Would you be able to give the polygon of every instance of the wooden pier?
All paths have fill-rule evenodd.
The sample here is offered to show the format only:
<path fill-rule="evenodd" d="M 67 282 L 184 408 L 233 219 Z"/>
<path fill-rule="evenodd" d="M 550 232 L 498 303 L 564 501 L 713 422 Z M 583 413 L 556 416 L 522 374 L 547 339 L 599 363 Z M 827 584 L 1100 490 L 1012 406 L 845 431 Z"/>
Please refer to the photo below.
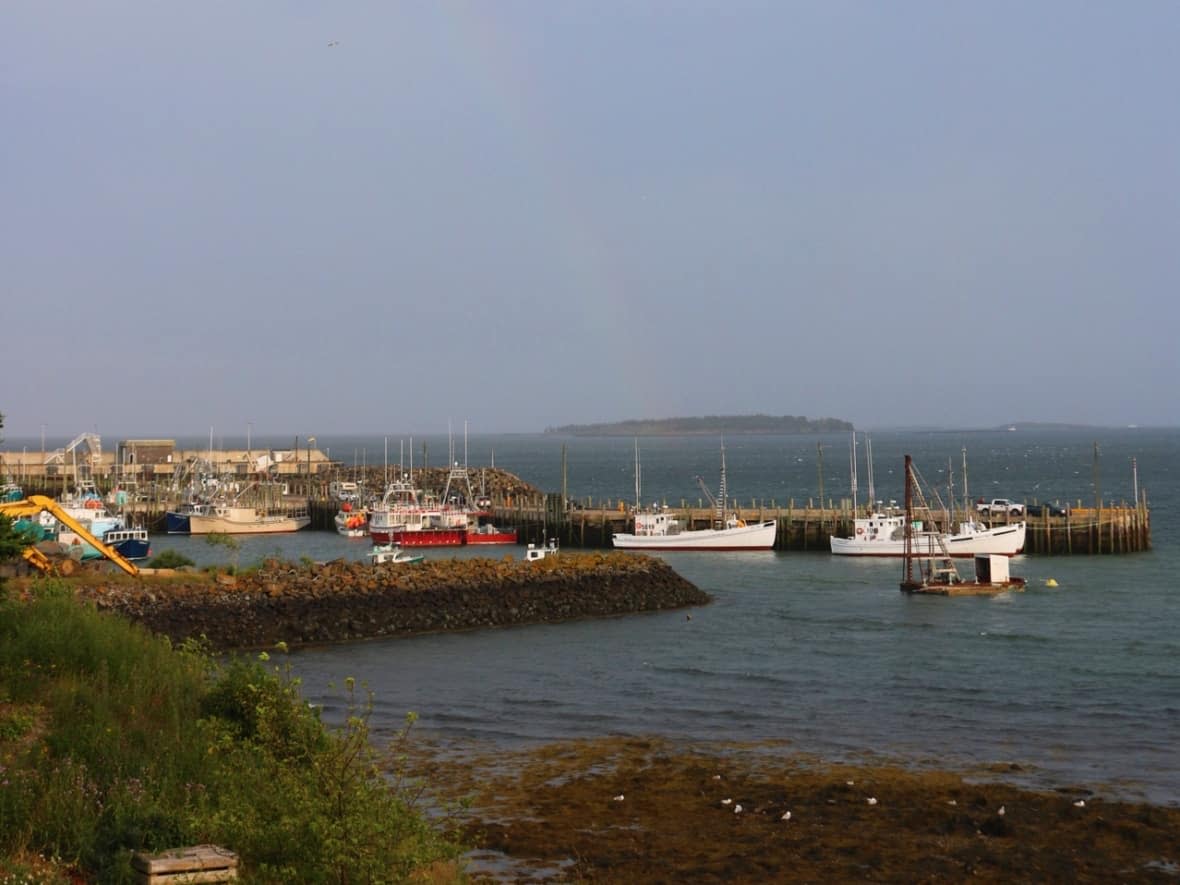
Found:
<path fill-rule="evenodd" d="M 1072 505 L 1065 516 L 1040 515 L 1019 517 L 1001 516 L 988 519 L 989 524 L 1026 521 L 1026 555 L 1101 555 L 1132 553 L 1151 550 L 1150 515 L 1145 498 L 1137 506 L 1124 503 L 1105 505 L 1101 508 Z M 631 531 L 635 521 L 626 506 L 615 502 L 577 504 L 563 509 L 560 495 L 548 495 L 543 498 L 500 504 L 494 508 L 495 522 L 519 527 L 522 543 L 556 538 L 562 546 L 580 548 L 610 548 L 612 534 Z M 781 551 L 830 553 L 829 537 L 849 537 L 854 529 L 854 513 L 850 502 L 831 502 L 823 508 L 810 501 L 800 507 L 792 499 L 784 507 L 773 502 L 753 501 L 736 509 L 740 517 L 748 521 L 776 520 L 778 527 L 774 548 Z M 688 529 L 711 527 L 714 510 L 682 502 L 668 508 Z M 943 525 L 946 516 L 937 512 L 932 520 L 929 515 L 918 515 L 929 524 Z M 951 516 L 952 525 L 963 521 L 966 516 L 959 510 Z"/>

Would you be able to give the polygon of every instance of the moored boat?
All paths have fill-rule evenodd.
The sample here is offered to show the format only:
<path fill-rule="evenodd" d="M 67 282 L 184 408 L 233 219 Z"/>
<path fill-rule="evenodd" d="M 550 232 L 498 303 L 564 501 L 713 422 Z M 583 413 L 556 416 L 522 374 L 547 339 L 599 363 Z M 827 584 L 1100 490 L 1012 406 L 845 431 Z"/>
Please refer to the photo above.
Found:
<path fill-rule="evenodd" d="M 262 507 L 226 505 L 213 505 L 208 512 L 202 514 L 194 513 L 189 516 L 190 533 L 194 535 L 219 534 L 287 533 L 300 530 L 311 523 L 306 508 L 286 508 L 274 509 Z"/>
<path fill-rule="evenodd" d="M 721 450 L 721 474 L 718 497 L 714 498 L 699 476 L 697 480 L 706 496 L 715 507 L 714 527 L 703 529 L 688 529 L 666 508 L 657 506 L 649 510 L 639 509 L 638 502 L 634 514 L 634 530 L 630 533 L 615 533 L 612 537 L 613 547 L 621 549 L 635 549 L 655 551 L 739 551 L 772 549 L 777 534 L 777 522 L 773 520 L 748 523 L 735 513 L 725 514 L 727 497 L 725 451 L 723 444 Z M 640 499 L 640 471 L 637 444 L 636 447 L 636 501 Z"/>
<path fill-rule="evenodd" d="M 144 559 L 151 555 L 149 532 L 143 528 L 116 528 L 109 530 L 103 534 L 102 539 L 104 544 L 115 549 L 120 555 L 129 560 Z"/>
<path fill-rule="evenodd" d="M 393 544 L 374 545 L 367 555 L 371 565 L 390 564 L 411 564 L 423 561 L 424 556 L 420 554 L 411 554 L 402 549 L 399 545 Z"/>
<path fill-rule="evenodd" d="M 356 538 L 364 537 L 368 532 L 368 512 L 362 508 L 355 508 L 350 501 L 344 501 L 335 515 L 334 522 L 337 533 L 345 537 Z"/>
<path fill-rule="evenodd" d="M 866 517 L 854 519 L 854 536 L 844 538 L 833 536 L 829 539 L 831 552 L 836 555 L 889 557 L 902 557 L 905 553 L 905 539 L 906 521 L 904 514 L 897 512 L 877 511 Z M 966 558 L 981 554 L 1016 555 L 1024 550 L 1027 525 L 1023 522 L 989 528 L 973 520 L 960 523 L 957 533 L 941 533 L 950 556 L 957 558 Z M 914 530 L 923 534 L 924 525 L 922 520 L 915 520 Z"/>

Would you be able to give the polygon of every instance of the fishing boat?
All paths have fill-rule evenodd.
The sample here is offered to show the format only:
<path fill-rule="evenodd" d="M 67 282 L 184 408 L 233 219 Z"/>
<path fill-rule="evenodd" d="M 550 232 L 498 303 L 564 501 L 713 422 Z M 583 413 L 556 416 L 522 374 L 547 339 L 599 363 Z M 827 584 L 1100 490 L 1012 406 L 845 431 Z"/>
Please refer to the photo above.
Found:
<path fill-rule="evenodd" d="M 131 528 L 123 527 L 108 530 L 102 536 L 103 543 L 115 549 L 120 555 L 129 560 L 145 559 L 151 555 L 149 534 L 146 528 Z"/>
<path fill-rule="evenodd" d="M 368 513 L 363 507 L 355 508 L 351 501 L 343 500 L 334 518 L 334 522 L 337 533 L 345 537 L 356 538 L 364 537 L 368 532 Z"/>
<path fill-rule="evenodd" d="M 965 578 L 960 574 L 942 533 L 918 530 L 915 525 L 921 525 L 914 518 L 915 506 L 928 510 L 923 492 L 916 478 L 911 456 L 907 454 L 904 461 L 905 475 L 905 551 L 903 557 L 903 573 L 900 589 L 905 593 L 947 595 L 969 595 L 990 594 L 1025 589 L 1025 579 L 1010 575 L 1008 556 L 996 554 L 979 554 L 974 557 L 975 573 L 973 579 Z"/>
<path fill-rule="evenodd" d="M 846 537 L 830 536 L 831 554 L 849 556 L 901 557 L 905 555 L 905 540 L 907 521 L 905 514 L 891 502 L 889 507 L 882 507 L 882 502 L 875 502 L 867 516 L 853 518 L 853 535 Z M 964 511 L 969 516 L 953 531 L 942 531 L 942 539 L 951 557 L 967 558 L 983 554 L 1013 556 L 1021 553 L 1025 547 L 1026 523 L 1020 522 L 989 527 L 973 518 L 966 490 L 966 452 L 964 448 L 963 459 Z M 854 432 L 851 447 L 851 488 L 853 511 L 857 511 L 857 479 L 856 438 Z M 871 441 L 866 433 L 865 439 L 870 503 L 874 499 Z M 927 527 L 926 520 L 917 514 L 913 519 L 913 528 L 920 536 L 938 529 Z"/>
<path fill-rule="evenodd" d="M 409 547 L 446 546 L 461 546 L 466 543 L 468 517 L 466 509 L 443 504 L 433 497 L 414 487 L 408 478 L 389 483 L 379 504 L 373 507 L 369 516 L 369 536 L 376 545 L 398 544 Z"/>
<path fill-rule="evenodd" d="M 748 523 L 735 513 L 726 513 L 727 498 L 725 448 L 721 446 L 721 467 L 719 493 L 715 499 L 700 477 L 696 478 L 702 490 L 713 506 L 715 513 L 713 527 L 704 529 L 685 528 L 667 507 L 657 505 L 647 510 L 640 506 L 641 490 L 641 474 L 638 446 L 636 442 L 636 505 L 633 511 L 634 529 L 631 533 L 616 533 L 611 537 L 614 548 L 655 551 L 727 551 L 770 550 L 774 545 L 778 523 L 774 520 Z"/>
<path fill-rule="evenodd" d="M 190 535 L 218 534 L 290 533 L 302 529 L 310 524 L 310 517 L 305 505 L 287 503 L 282 496 L 282 484 L 253 482 L 230 497 L 232 487 L 223 488 L 224 494 L 210 504 L 206 512 L 189 514 Z"/>
<path fill-rule="evenodd" d="M 529 543 L 524 558 L 528 562 L 538 561 L 547 557 L 556 555 L 558 552 L 558 545 L 556 539 L 552 539 L 540 547 L 534 543 Z"/>
<path fill-rule="evenodd" d="M 404 550 L 399 545 L 391 544 L 385 545 L 374 545 L 367 555 L 372 565 L 389 564 L 408 564 L 422 562 L 425 556 L 419 554 L 411 554 Z"/>
<path fill-rule="evenodd" d="M 833 536 L 829 539 L 831 551 L 834 555 L 900 557 L 905 555 L 905 536 L 907 520 L 902 512 L 893 509 L 886 511 L 875 511 L 866 517 L 854 519 L 854 536 L 844 538 Z M 1027 525 L 1023 522 L 989 528 L 975 521 L 970 520 L 960 523 L 956 533 L 940 533 L 951 557 L 966 558 L 983 554 L 1013 556 L 1023 552 Z M 926 533 L 924 520 L 916 519 L 913 526 L 919 534 Z"/>
<path fill-rule="evenodd" d="M 466 532 L 464 543 L 471 545 L 494 545 L 513 544 L 517 543 L 518 534 L 516 528 L 505 528 L 499 527 L 489 521 L 483 521 L 484 516 L 476 515 L 474 523 L 469 522 Z"/>

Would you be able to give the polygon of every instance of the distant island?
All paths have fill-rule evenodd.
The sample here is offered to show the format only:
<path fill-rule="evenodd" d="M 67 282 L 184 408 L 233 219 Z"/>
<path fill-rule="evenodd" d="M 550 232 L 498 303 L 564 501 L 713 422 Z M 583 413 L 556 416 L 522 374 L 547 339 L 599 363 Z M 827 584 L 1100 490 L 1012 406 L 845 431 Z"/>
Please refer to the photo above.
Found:
<path fill-rule="evenodd" d="M 577 424 L 546 428 L 544 433 L 583 436 L 651 436 L 655 435 L 768 434 L 822 433 L 854 430 L 853 425 L 847 421 L 831 418 L 810 419 L 802 416 L 773 416 L 758 414 L 754 415 L 689 417 L 654 419 L 635 419 L 609 423 Z"/>

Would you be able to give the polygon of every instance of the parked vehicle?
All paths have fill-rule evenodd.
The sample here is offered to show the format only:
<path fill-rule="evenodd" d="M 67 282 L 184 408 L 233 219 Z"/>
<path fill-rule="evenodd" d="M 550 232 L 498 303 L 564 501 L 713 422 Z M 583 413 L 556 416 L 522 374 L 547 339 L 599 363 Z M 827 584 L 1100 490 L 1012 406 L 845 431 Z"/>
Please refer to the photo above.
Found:
<path fill-rule="evenodd" d="M 1025 511 L 1025 505 L 1008 499 L 999 498 L 993 499 L 989 502 L 979 499 L 976 508 L 979 513 L 988 514 L 1006 514 L 1014 516 L 1024 515 Z"/>
<path fill-rule="evenodd" d="M 1038 517 L 1044 515 L 1055 517 L 1063 517 L 1069 515 L 1069 505 L 1063 507 L 1055 504 L 1046 503 L 1044 504 L 1038 504 L 1028 505 L 1027 510 L 1028 515 Z"/>

